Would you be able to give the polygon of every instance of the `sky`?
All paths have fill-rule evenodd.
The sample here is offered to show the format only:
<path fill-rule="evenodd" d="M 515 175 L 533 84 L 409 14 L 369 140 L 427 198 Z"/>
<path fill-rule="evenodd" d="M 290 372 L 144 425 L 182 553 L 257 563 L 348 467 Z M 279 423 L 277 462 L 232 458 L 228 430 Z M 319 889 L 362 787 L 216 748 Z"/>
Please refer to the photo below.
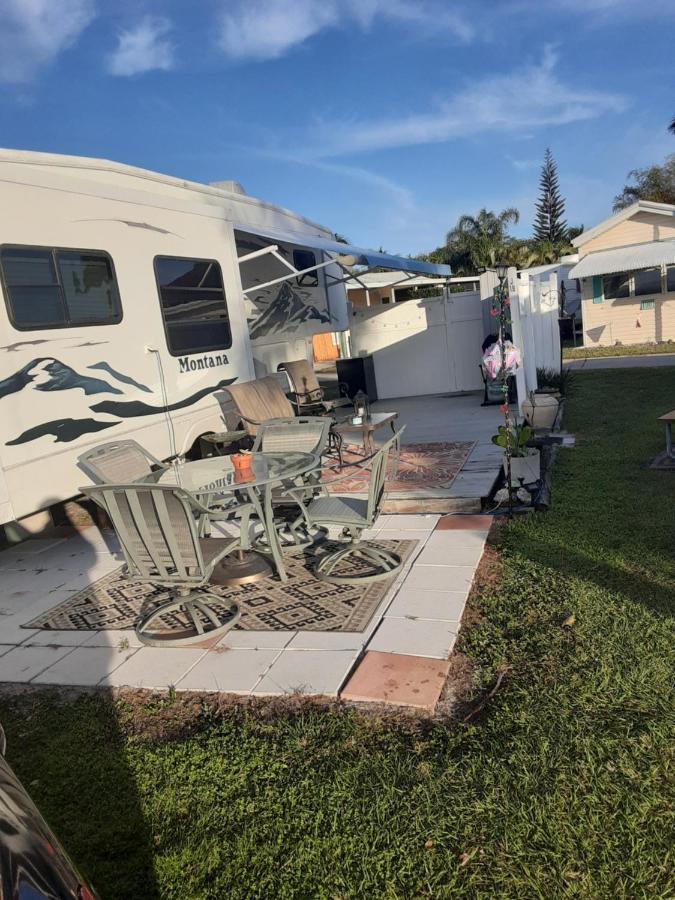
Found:
<path fill-rule="evenodd" d="M 675 146 L 666 126 L 675 114 L 675 0 L 282 0 L 0 0 L 0 146 L 111 159 L 200 182 L 235 179 L 252 195 L 285 206 L 344 235 L 355 244 L 409 255 L 434 249 L 461 214 L 515 206 L 522 216 L 514 235 L 530 235 L 541 163 L 547 145 L 555 155 L 568 223 L 591 227 L 607 216 L 631 169 L 661 161 Z"/>

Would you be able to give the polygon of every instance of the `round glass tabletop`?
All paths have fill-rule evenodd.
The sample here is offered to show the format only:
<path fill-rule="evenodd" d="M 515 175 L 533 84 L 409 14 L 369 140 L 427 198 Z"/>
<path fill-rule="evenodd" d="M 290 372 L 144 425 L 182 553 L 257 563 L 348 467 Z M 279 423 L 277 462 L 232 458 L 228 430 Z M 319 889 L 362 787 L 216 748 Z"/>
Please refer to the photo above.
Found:
<path fill-rule="evenodd" d="M 259 452 L 250 454 L 252 459 L 251 469 L 244 474 L 237 472 L 230 458 L 226 456 L 217 456 L 169 467 L 157 475 L 157 484 L 176 484 L 188 492 L 198 494 L 209 494 L 228 493 L 240 489 L 247 489 L 293 478 L 319 465 L 318 459 L 314 454 L 298 452 L 270 453 Z"/>

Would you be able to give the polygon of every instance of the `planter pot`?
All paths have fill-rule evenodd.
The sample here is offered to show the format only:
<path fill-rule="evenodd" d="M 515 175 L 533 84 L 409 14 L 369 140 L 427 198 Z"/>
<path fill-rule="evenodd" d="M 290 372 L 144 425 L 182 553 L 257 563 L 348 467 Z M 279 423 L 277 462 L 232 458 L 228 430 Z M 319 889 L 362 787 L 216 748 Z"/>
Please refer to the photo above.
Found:
<path fill-rule="evenodd" d="M 551 394 L 543 393 L 539 394 L 533 393 L 523 402 L 522 407 L 523 414 L 528 424 L 534 428 L 551 430 L 555 423 L 558 413 L 560 402 L 558 398 Z"/>
<path fill-rule="evenodd" d="M 540 458 L 540 451 L 536 449 L 530 449 L 527 456 L 519 457 L 511 457 L 511 487 L 519 487 L 523 484 L 531 484 L 540 480 L 541 473 Z M 507 470 L 505 458 L 503 464 L 505 475 Z"/>

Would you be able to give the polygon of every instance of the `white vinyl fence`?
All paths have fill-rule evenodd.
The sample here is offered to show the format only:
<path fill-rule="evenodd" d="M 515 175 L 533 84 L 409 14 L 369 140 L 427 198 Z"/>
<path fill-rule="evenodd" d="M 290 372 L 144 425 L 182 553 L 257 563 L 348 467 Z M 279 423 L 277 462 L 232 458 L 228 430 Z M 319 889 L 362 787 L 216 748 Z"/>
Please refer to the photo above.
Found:
<path fill-rule="evenodd" d="M 391 305 L 353 308 L 350 326 L 352 355 L 373 355 L 378 394 L 380 399 L 441 393 L 456 393 L 482 389 L 482 380 L 480 372 L 481 346 L 485 334 L 480 292 L 467 292 L 419 300 L 409 300 Z"/>

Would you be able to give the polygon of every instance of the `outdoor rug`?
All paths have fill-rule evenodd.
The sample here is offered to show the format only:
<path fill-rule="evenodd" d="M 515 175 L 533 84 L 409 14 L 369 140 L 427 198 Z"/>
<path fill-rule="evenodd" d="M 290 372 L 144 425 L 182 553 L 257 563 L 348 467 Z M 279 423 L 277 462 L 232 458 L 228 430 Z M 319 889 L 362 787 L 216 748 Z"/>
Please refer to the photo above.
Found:
<path fill-rule="evenodd" d="M 462 468 L 476 442 L 436 442 L 434 443 L 409 443 L 401 446 L 396 469 L 390 464 L 385 487 L 388 494 L 409 494 L 413 496 L 420 491 L 437 490 L 444 490 L 450 487 L 455 478 Z M 330 487 L 329 491 L 337 493 L 368 493 L 369 468 L 363 470 L 353 469 L 351 477 L 347 477 Z M 364 458 L 363 445 L 345 444 L 343 448 L 343 460 L 344 464 L 355 463 Z M 341 472 L 337 469 L 332 469 L 325 473 L 325 479 L 349 475 L 350 470 L 346 468 Z"/>
<path fill-rule="evenodd" d="M 317 580 L 312 570 L 323 554 L 344 545 L 331 541 L 325 541 L 319 545 L 283 556 L 289 580 L 285 584 L 272 577 L 254 584 L 231 587 L 211 585 L 209 591 L 226 599 L 235 599 L 241 604 L 242 616 L 236 628 L 259 631 L 363 631 L 396 577 L 395 572 L 390 579 L 365 584 L 335 585 Z M 23 627 L 32 629 L 97 631 L 111 629 L 132 629 L 141 614 L 150 611 L 155 604 L 166 598 L 167 591 L 149 584 L 128 580 L 124 574 L 125 567 L 121 567 L 41 615 Z M 411 540 L 387 540 L 375 542 L 398 553 L 405 562 L 418 542 Z M 171 613 L 161 619 L 165 627 L 180 630 L 186 626 L 180 615 Z M 364 564 L 354 560 L 351 565 L 354 572 Z"/>

